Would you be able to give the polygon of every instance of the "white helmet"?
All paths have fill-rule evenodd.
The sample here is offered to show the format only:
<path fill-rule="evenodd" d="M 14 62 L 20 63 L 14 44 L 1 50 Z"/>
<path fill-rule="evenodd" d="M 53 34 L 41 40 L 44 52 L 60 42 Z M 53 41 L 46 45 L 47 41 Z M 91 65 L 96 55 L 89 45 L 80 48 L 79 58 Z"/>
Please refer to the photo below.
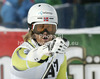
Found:
<path fill-rule="evenodd" d="M 50 24 L 54 23 L 58 24 L 58 17 L 55 9 L 53 9 L 55 8 L 50 5 L 45 3 L 39 3 L 34 5 L 29 9 L 27 20 L 28 24 L 31 24 L 36 22 L 37 23 L 43 23 Z"/>

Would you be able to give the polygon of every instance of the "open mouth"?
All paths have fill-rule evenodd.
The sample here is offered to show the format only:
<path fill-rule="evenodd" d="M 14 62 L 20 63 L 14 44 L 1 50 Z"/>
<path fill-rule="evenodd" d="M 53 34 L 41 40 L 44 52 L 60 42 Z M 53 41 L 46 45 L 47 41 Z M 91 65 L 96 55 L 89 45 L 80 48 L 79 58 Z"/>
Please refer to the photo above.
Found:
<path fill-rule="evenodd" d="M 43 39 L 49 39 L 47 37 L 43 37 Z"/>
<path fill-rule="evenodd" d="M 46 40 L 50 37 L 49 36 L 45 36 L 45 34 L 42 38 L 45 40 Z"/>

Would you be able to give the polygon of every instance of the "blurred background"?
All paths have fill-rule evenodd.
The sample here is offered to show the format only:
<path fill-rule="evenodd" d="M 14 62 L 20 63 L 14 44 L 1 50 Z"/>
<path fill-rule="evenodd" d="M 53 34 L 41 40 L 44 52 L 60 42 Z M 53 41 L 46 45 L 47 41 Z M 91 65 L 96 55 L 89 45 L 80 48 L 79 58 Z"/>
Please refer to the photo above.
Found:
<path fill-rule="evenodd" d="M 58 30 L 56 35 L 59 36 L 63 37 L 69 40 L 70 42 L 70 46 L 68 49 L 66 54 L 67 58 L 68 68 L 67 72 L 69 79 L 100 79 L 100 36 L 100 0 L 0 0 L 0 79 L 10 79 L 10 75 L 8 74 L 10 71 L 9 67 L 10 65 L 11 56 L 13 52 L 16 47 L 23 43 L 23 39 L 22 36 L 27 33 L 27 29 L 28 27 L 26 19 L 27 19 L 27 15 L 29 8 L 33 5 L 37 3 L 47 3 L 52 5 L 57 11 L 59 20 L 58 21 Z"/>
<path fill-rule="evenodd" d="M 58 28 L 64 28 L 68 29 L 77 28 L 81 28 L 92 27 L 99 26 L 100 24 L 100 0 L 0 0 L 0 25 L 4 26 L 8 28 L 27 28 L 27 26 L 26 19 L 29 8 L 33 5 L 37 3 L 47 3 L 53 5 L 56 9 L 58 14 L 59 20 Z"/>

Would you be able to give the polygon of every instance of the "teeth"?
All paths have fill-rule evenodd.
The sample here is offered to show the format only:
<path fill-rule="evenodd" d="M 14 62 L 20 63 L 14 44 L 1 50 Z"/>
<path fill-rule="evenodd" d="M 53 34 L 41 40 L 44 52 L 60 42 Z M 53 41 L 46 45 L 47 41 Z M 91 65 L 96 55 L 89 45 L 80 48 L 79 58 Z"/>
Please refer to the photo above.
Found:
<path fill-rule="evenodd" d="M 48 36 L 44 36 L 43 39 L 48 39 Z"/>
<path fill-rule="evenodd" d="M 47 37 L 42 38 L 45 39 L 47 39 Z"/>

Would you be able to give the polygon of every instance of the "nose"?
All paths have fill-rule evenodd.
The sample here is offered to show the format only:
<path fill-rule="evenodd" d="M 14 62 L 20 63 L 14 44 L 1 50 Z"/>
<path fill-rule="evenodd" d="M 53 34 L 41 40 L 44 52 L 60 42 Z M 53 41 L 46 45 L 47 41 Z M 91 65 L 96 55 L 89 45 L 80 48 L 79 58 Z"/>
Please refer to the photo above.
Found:
<path fill-rule="evenodd" d="M 45 35 L 49 34 L 47 32 L 43 32 L 44 36 Z"/>
<path fill-rule="evenodd" d="M 49 33 L 47 29 L 45 29 L 40 33 L 45 34 L 49 34 Z"/>

